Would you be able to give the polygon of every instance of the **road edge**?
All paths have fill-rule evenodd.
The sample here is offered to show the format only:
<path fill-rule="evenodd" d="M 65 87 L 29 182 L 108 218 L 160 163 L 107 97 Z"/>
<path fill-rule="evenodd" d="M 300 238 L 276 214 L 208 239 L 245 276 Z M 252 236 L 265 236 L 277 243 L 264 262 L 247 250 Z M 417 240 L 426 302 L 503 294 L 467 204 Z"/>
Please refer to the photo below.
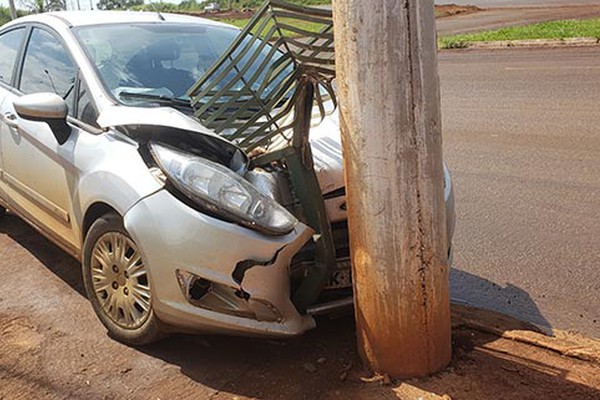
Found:
<path fill-rule="evenodd" d="M 465 327 L 497 336 L 542 348 L 570 357 L 600 365 L 600 340 L 592 339 L 577 333 L 553 329 L 550 336 L 543 332 L 539 327 L 496 312 L 463 305 L 452 304 L 451 308 L 453 328 Z"/>
<path fill-rule="evenodd" d="M 446 51 L 470 49 L 484 49 L 488 50 L 495 49 L 533 48 L 553 48 L 576 47 L 591 47 L 600 46 L 600 38 L 584 37 L 580 37 L 576 38 L 554 39 L 540 39 L 518 40 L 492 41 L 470 42 L 459 42 L 448 48 L 440 48 L 440 50 Z"/>

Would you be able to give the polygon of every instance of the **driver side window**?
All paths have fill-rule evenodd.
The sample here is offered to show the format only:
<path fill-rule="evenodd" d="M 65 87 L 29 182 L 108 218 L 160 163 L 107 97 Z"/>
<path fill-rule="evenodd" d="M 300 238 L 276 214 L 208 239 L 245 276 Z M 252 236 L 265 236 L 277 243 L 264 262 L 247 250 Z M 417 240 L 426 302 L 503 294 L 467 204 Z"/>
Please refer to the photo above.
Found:
<path fill-rule="evenodd" d="M 41 92 L 48 92 L 55 93 L 63 98 L 70 107 L 69 114 L 71 114 L 74 94 L 74 88 L 76 80 L 76 69 L 69 56 L 67 51 L 59 40 L 53 35 L 47 31 L 39 28 L 34 28 L 28 43 L 25 55 L 19 90 L 26 94 Z"/>

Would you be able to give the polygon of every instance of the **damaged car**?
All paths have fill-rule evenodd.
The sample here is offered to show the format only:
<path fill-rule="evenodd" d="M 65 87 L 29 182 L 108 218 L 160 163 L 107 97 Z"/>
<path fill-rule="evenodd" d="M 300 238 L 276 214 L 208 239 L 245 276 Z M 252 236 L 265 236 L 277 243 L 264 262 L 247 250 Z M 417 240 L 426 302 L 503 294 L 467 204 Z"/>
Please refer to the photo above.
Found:
<path fill-rule="evenodd" d="M 353 305 L 342 156 L 338 116 L 330 86 L 306 85 L 312 96 L 323 96 L 316 112 L 306 111 L 304 124 L 293 117 L 286 126 L 290 102 L 299 103 L 285 77 L 294 77 L 299 64 L 285 61 L 275 41 L 259 41 L 244 48 L 239 29 L 218 22 L 187 16 L 154 13 L 89 11 L 51 13 L 22 17 L 0 28 L 0 215 L 10 209 L 82 264 L 85 289 L 95 313 L 114 339 L 133 345 L 152 343 L 170 332 L 206 332 L 281 337 L 300 334 L 316 326 L 314 316 Z M 449 243 L 454 225 L 452 182 L 444 169 Z M 305 143 L 283 133 L 284 129 L 310 132 Z M 247 85 L 221 84 L 230 77 Z M 326 48 L 298 41 L 296 47 Z M 272 123 L 270 129 L 257 128 L 262 120 Z M 319 39 L 332 43 L 332 37 L 323 33 Z M 250 59 L 257 67 L 239 67 Z M 271 110 L 283 110 L 271 119 Z M 278 137 L 270 135 L 276 124 Z"/>

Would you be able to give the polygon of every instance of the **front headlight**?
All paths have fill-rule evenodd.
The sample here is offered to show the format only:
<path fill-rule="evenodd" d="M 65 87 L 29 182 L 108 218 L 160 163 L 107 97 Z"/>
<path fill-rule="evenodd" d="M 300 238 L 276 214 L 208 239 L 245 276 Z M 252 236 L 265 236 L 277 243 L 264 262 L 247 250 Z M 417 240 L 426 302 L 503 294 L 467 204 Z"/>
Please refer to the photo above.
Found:
<path fill-rule="evenodd" d="M 250 183 L 224 166 L 162 144 L 150 143 L 150 150 L 153 157 L 169 180 L 177 189 L 200 206 L 206 208 L 210 211 L 248 227 L 272 234 L 285 234 L 290 232 L 299 221 L 282 206 L 260 192 Z"/>

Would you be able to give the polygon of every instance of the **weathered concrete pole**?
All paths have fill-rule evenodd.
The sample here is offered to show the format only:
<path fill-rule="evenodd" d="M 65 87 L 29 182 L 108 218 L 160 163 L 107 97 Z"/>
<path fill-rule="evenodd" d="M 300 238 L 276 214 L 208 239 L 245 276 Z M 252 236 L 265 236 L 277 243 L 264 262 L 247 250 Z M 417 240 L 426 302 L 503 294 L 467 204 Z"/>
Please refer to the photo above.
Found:
<path fill-rule="evenodd" d="M 337 80 L 347 187 L 351 253 L 353 268 L 358 344 L 363 359 L 374 371 L 397 377 L 423 376 L 443 368 L 451 360 L 451 337 L 447 250 L 444 198 L 439 86 L 433 0 L 334 0 L 334 16 Z"/>

